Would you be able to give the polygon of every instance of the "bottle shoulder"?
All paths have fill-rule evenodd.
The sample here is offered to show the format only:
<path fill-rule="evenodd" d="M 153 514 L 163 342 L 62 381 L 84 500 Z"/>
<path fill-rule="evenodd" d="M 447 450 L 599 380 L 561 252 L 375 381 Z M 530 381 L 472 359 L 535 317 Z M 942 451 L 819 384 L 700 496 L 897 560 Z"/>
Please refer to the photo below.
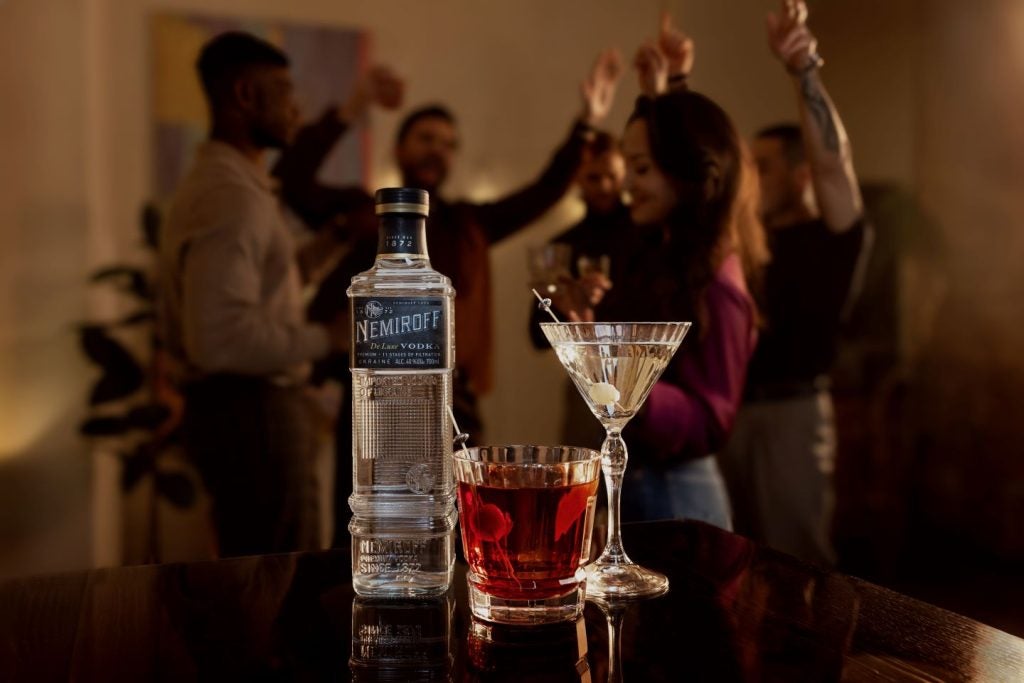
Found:
<path fill-rule="evenodd" d="M 429 293 L 441 296 L 454 296 L 455 292 L 448 277 L 429 267 L 384 267 L 376 266 L 353 277 L 348 292 L 349 296 L 355 296 L 369 291 L 376 294 L 387 293 L 398 295 L 413 293 Z"/>

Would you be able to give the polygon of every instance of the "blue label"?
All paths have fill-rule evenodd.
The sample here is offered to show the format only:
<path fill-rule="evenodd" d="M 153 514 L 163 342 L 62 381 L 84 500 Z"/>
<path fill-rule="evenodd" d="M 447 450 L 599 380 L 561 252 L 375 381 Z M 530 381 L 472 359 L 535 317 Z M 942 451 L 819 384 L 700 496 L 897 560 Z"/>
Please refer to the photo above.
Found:
<path fill-rule="evenodd" d="M 351 367 L 369 369 L 446 369 L 448 365 L 446 336 L 447 324 L 445 297 L 396 298 L 384 297 L 354 297 L 353 302 L 353 350 Z"/>

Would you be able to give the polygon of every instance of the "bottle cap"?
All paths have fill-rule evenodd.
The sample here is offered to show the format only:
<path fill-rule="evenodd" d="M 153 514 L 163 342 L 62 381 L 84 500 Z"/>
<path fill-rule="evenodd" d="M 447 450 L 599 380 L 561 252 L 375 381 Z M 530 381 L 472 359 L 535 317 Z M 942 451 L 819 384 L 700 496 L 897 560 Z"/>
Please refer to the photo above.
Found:
<path fill-rule="evenodd" d="M 388 213 L 410 213 L 425 216 L 429 216 L 429 195 L 427 191 L 416 188 L 381 188 L 375 194 L 375 211 L 377 215 Z"/>

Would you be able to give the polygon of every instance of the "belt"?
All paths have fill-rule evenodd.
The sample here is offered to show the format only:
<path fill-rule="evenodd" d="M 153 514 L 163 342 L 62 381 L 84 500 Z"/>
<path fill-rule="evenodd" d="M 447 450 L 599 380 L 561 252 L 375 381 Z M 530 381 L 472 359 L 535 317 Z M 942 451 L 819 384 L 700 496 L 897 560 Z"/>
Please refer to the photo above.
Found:
<path fill-rule="evenodd" d="M 745 390 L 744 399 L 749 402 L 764 401 L 774 401 L 811 396 L 829 390 L 831 383 L 830 378 L 825 375 L 820 375 L 811 379 L 764 383 L 753 385 L 748 385 Z"/>

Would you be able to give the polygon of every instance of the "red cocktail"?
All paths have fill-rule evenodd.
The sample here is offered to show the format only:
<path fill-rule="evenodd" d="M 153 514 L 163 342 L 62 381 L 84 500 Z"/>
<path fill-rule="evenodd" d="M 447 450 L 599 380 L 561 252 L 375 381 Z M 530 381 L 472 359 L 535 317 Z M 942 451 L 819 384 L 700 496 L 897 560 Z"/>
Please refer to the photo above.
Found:
<path fill-rule="evenodd" d="M 474 614 L 483 619 L 509 623 L 540 623 L 578 617 L 584 600 L 582 564 L 588 560 L 600 468 L 599 453 L 588 449 L 565 447 L 509 446 L 477 448 L 455 454 L 463 545 L 469 568 L 470 601 Z"/>

